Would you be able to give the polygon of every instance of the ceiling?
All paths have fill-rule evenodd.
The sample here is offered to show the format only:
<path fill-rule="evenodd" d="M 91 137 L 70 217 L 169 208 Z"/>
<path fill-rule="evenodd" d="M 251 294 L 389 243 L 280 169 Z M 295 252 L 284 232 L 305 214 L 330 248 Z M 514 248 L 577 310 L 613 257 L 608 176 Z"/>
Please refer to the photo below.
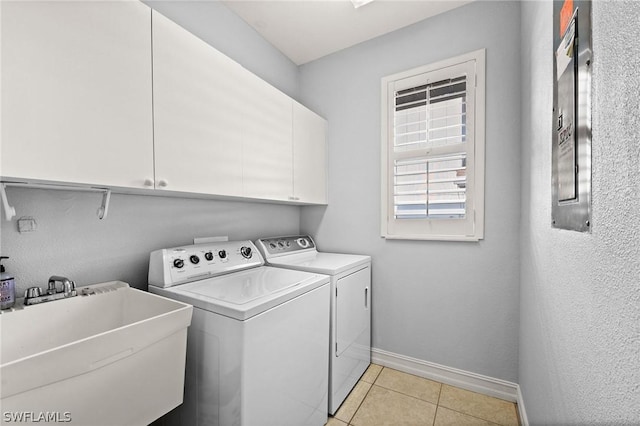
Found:
<path fill-rule="evenodd" d="M 471 2 L 473 0 L 377 0 L 357 8 L 348 0 L 225 0 L 224 4 L 237 14 L 280 51 L 298 65 L 312 61 L 321 57 L 406 26 Z"/>

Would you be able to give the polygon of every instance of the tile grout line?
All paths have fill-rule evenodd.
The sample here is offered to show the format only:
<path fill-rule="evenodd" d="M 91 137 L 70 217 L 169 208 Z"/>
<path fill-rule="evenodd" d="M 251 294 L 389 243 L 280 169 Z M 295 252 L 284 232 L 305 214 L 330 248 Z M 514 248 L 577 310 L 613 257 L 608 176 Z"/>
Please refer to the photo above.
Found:
<path fill-rule="evenodd" d="M 382 367 L 378 373 L 370 384 L 372 386 L 370 386 L 362 400 L 347 423 L 348 426 L 351 426 L 352 424 L 351 422 L 362 405 L 364 401 L 375 384 L 377 380 L 381 373 L 386 367 L 382 366 Z M 358 382 L 362 381 L 362 377 L 361 377 Z M 367 382 L 362 382 L 364 383 L 369 383 Z M 374 364 L 369 364 L 372 365 Z M 366 374 L 366 369 L 365 372 Z"/>
<path fill-rule="evenodd" d="M 444 408 L 449 410 L 460 414 L 478 419 L 491 424 L 491 425 L 502 426 L 506 426 L 495 422 L 478 416 L 460 411 L 456 409 L 445 406 L 440 404 L 440 400 L 442 395 L 442 390 L 445 385 L 446 384 L 442 384 L 441 388 L 441 392 L 438 401 L 438 407 L 442 406 Z M 518 425 L 520 426 L 520 421 L 517 408 L 516 403 L 508 402 L 512 405 L 516 412 L 516 418 L 518 421 Z M 450 385 L 446 385 L 454 388 L 458 388 L 457 387 Z M 500 400 L 499 398 L 489 397 L 496 399 Z M 461 387 L 457 389 L 462 389 Z M 474 392 L 470 391 L 468 392 Z"/>
<path fill-rule="evenodd" d="M 470 414 L 462 412 L 457 410 L 440 404 L 441 399 L 443 391 L 445 384 L 441 382 L 437 382 L 430 380 L 440 385 L 437 403 L 436 404 L 436 410 L 433 421 L 433 426 L 435 425 L 438 409 L 441 407 L 459 414 L 477 419 L 495 426 L 505 426 L 500 423 L 497 423 L 487 419 Z M 374 386 L 378 386 L 389 391 L 393 392 L 421 401 L 433 404 L 433 402 L 425 400 L 421 398 L 401 392 L 395 389 L 388 388 L 384 386 L 376 384 L 378 378 L 386 367 L 383 366 L 371 387 L 367 393 L 368 394 Z M 514 408 L 517 410 L 514 403 L 510 403 L 514 405 Z M 359 405 L 358 409 L 361 407 Z"/>
<path fill-rule="evenodd" d="M 490 424 L 490 425 L 501 426 L 506 426 L 499 423 L 496 423 L 492 421 L 473 415 L 456 410 L 450 408 L 445 406 L 441 407 L 446 409 L 465 416 L 474 418 Z"/>
<path fill-rule="evenodd" d="M 372 388 L 373 388 L 374 384 L 371 384 L 371 385 L 360 402 L 357 407 L 354 411 L 353 415 L 352 415 L 347 423 L 350 426 L 353 424 L 351 422 L 361 407 Z"/>
<path fill-rule="evenodd" d="M 395 389 L 390 388 L 380 385 L 374 385 L 381 388 L 395 393 L 415 399 L 419 401 L 425 402 L 430 404 L 433 405 L 437 406 L 438 404 L 431 401 L 426 400 L 419 397 L 402 392 Z"/>
<path fill-rule="evenodd" d="M 435 426 L 438 411 L 440 407 L 444 408 L 458 414 L 480 420 L 494 426 L 505 426 L 500 423 L 497 423 L 487 419 L 453 409 L 441 404 L 442 396 L 445 384 L 440 382 L 432 381 L 440 385 L 437 402 L 435 403 L 426 400 L 400 391 L 376 384 L 382 373 L 387 367 L 383 366 L 377 374 L 376 374 L 371 383 L 362 380 L 362 378 L 358 381 L 370 385 L 370 386 L 347 423 L 347 426 L 353 426 L 352 422 L 358 412 L 374 386 L 377 386 L 388 391 L 414 399 L 422 402 L 426 402 L 435 406 L 436 408 L 432 424 L 432 426 Z M 521 425 L 519 416 L 516 416 L 519 426 Z M 511 403 L 514 407 L 517 414 L 517 409 L 516 404 Z"/>
<path fill-rule="evenodd" d="M 433 420 L 432 426 L 435 426 L 435 424 L 437 417 L 438 411 L 440 407 L 440 400 L 442 393 L 443 384 L 441 382 L 437 382 L 440 383 L 440 386 L 438 394 L 438 399 L 436 405 L 436 409 Z"/>
<path fill-rule="evenodd" d="M 439 384 L 438 399 L 435 403 L 431 401 L 409 394 L 403 392 L 392 388 L 381 385 L 376 384 L 378 378 L 381 374 L 384 369 L 389 369 L 395 371 L 399 371 L 387 367 L 383 367 L 376 378 L 372 384 L 387 390 L 424 402 L 434 405 L 438 406 L 443 384 L 439 382 L 429 379 L 413 375 L 409 373 L 404 373 L 406 374 L 435 383 Z"/>

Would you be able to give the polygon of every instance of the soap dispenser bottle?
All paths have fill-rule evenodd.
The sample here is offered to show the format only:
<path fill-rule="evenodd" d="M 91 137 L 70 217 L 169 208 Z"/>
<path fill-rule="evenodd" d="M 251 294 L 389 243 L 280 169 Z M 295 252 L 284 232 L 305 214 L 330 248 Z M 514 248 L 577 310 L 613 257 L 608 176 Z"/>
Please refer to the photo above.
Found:
<path fill-rule="evenodd" d="M 6 309 L 10 308 L 14 305 L 15 301 L 15 280 L 13 276 L 5 272 L 5 267 L 1 263 L 3 259 L 8 259 L 8 256 L 0 256 L 0 309 Z"/>

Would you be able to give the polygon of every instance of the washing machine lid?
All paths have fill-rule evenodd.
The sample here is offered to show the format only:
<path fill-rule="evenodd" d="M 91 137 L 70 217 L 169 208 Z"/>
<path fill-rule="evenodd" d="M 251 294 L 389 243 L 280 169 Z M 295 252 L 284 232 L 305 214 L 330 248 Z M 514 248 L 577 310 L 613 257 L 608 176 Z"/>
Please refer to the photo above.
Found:
<path fill-rule="evenodd" d="M 149 287 L 152 292 L 171 298 L 179 300 L 205 310 L 240 320 L 245 320 L 250 318 L 309 291 L 328 283 L 330 278 L 325 275 L 263 266 L 217 277 L 166 288 Z"/>
<path fill-rule="evenodd" d="M 330 253 L 311 251 L 311 252 L 292 254 L 268 259 L 269 265 L 274 266 L 330 275 L 336 275 L 350 269 L 363 265 L 368 264 L 371 260 L 370 256 L 346 254 Z"/>

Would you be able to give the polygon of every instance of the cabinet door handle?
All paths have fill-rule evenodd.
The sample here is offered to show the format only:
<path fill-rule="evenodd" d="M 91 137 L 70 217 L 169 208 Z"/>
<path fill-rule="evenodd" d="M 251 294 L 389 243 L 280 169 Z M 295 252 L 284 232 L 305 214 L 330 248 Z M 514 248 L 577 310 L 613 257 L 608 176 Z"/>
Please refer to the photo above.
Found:
<path fill-rule="evenodd" d="M 365 308 L 368 308 L 369 302 L 368 298 L 369 294 L 369 288 L 367 287 L 365 287 L 364 298 L 364 302 Z"/>
<path fill-rule="evenodd" d="M 154 185 L 154 180 L 149 178 L 146 178 L 144 181 L 144 186 L 149 187 L 153 187 Z"/>
<path fill-rule="evenodd" d="M 162 180 L 159 180 L 158 185 L 160 187 L 167 187 L 168 185 L 168 181 L 164 179 L 160 179 Z"/>

